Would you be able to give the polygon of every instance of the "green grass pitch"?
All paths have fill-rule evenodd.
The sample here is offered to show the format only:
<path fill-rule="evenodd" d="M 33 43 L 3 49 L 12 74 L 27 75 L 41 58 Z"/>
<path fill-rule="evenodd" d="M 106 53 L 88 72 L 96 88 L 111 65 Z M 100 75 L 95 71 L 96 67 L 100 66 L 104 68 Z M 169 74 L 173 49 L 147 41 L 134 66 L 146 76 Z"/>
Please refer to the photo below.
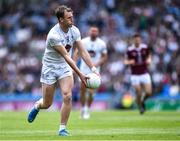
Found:
<path fill-rule="evenodd" d="M 71 135 L 70 137 L 58 137 L 57 133 L 59 125 L 59 112 L 53 112 L 41 111 L 36 120 L 31 124 L 26 121 L 28 112 L 0 112 L 0 140 L 37 140 L 74 140 L 129 140 L 133 141 L 144 140 L 157 140 L 161 141 L 168 140 L 180 140 L 180 112 L 174 111 L 155 112 L 149 111 L 144 114 L 146 115 L 139 115 L 138 111 L 113 111 L 93 112 L 90 120 L 83 120 L 79 118 L 79 112 L 75 111 L 72 111 L 68 126 L 68 130 L 70 131 Z"/>

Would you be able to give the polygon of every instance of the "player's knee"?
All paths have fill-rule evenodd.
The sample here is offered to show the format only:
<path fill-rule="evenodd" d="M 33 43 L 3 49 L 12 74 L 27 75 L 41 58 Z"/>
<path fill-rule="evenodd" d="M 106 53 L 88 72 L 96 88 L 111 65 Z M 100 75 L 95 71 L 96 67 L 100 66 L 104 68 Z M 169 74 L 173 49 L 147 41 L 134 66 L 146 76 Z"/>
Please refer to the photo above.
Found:
<path fill-rule="evenodd" d="M 87 93 L 81 92 L 80 95 L 81 98 L 85 98 L 86 94 Z"/>
<path fill-rule="evenodd" d="M 136 95 L 141 96 L 141 90 L 136 90 Z"/>
<path fill-rule="evenodd" d="M 92 93 L 90 94 L 89 95 L 89 99 L 93 99 L 94 97 Z"/>
<path fill-rule="evenodd" d="M 63 96 L 63 100 L 65 104 L 67 104 L 71 103 L 72 97 L 73 96 L 69 93 L 64 93 Z"/>

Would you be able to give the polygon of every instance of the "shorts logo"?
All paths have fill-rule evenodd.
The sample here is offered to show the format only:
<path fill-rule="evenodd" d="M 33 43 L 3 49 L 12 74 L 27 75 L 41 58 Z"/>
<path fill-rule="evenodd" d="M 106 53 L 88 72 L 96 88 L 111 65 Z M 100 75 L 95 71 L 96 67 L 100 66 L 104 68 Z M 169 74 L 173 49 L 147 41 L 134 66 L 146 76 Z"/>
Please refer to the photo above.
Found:
<path fill-rule="evenodd" d="M 71 71 L 68 71 L 70 70 L 66 71 L 63 73 L 67 73 Z"/>

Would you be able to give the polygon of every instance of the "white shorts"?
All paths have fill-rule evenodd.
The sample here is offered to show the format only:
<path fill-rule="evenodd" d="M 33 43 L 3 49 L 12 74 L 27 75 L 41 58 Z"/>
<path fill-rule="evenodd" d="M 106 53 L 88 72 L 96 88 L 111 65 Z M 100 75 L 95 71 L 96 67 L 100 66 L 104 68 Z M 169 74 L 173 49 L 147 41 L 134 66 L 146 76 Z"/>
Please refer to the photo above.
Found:
<path fill-rule="evenodd" d="M 58 80 L 66 77 L 71 76 L 73 75 L 72 70 L 70 66 L 66 64 L 61 64 L 59 65 L 48 65 L 50 66 L 43 65 L 42 68 L 40 82 L 51 85 L 58 81 Z"/>
<path fill-rule="evenodd" d="M 136 85 L 145 84 L 151 84 L 151 78 L 149 74 L 150 73 L 144 73 L 146 74 L 136 75 L 131 75 L 131 81 L 132 85 Z"/>

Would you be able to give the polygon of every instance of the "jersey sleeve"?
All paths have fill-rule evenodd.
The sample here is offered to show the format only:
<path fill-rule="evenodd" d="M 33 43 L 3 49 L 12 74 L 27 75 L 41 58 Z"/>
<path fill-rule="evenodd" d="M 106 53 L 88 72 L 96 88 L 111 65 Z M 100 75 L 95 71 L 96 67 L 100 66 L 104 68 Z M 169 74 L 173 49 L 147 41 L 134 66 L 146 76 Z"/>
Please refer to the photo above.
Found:
<path fill-rule="evenodd" d="M 151 51 L 149 47 L 148 47 L 146 51 L 148 53 L 146 53 L 148 57 L 150 55 Z"/>
<path fill-rule="evenodd" d="M 102 47 L 101 53 L 103 54 L 107 54 L 107 48 L 106 43 L 103 42 Z"/>
<path fill-rule="evenodd" d="M 54 36 L 50 36 L 48 37 L 48 41 L 49 45 L 53 47 L 54 46 L 62 46 L 63 45 L 63 41 L 59 36 L 53 35 Z"/>
<path fill-rule="evenodd" d="M 81 39 L 81 35 L 79 30 L 76 26 L 74 29 L 74 37 L 75 41 L 80 41 Z"/>
<path fill-rule="evenodd" d="M 127 60 L 128 59 L 132 59 L 133 58 L 131 54 L 131 51 L 127 50 L 126 55 Z"/>

